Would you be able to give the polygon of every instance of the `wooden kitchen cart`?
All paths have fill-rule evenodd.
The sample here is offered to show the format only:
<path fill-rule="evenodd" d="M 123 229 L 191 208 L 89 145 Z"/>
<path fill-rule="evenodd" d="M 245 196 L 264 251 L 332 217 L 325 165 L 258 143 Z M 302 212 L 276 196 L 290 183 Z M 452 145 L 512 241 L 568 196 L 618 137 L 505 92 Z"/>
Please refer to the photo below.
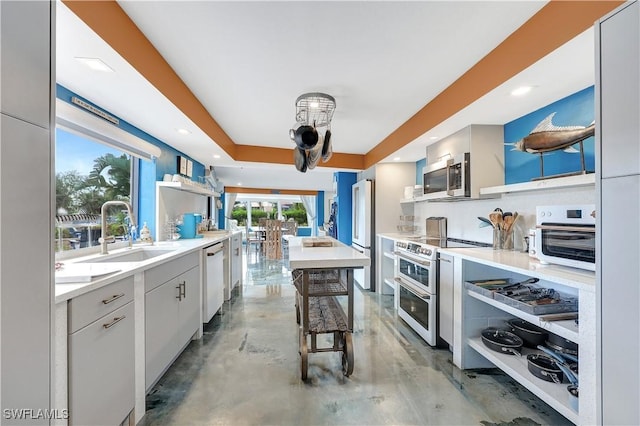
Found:
<path fill-rule="evenodd" d="M 342 353 L 342 369 L 345 376 L 352 375 L 354 363 L 354 351 L 352 338 L 353 326 L 353 267 L 347 268 L 328 268 L 296 269 L 292 271 L 292 281 L 297 290 L 296 295 L 296 319 L 299 326 L 299 351 L 301 359 L 301 378 L 306 381 L 308 370 L 308 354 L 312 353 L 336 351 Z M 316 337 L 320 334 L 333 334 L 333 345 L 328 347 L 318 347 Z M 343 308 L 338 299 L 339 295 L 347 298 L 347 313 Z"/>

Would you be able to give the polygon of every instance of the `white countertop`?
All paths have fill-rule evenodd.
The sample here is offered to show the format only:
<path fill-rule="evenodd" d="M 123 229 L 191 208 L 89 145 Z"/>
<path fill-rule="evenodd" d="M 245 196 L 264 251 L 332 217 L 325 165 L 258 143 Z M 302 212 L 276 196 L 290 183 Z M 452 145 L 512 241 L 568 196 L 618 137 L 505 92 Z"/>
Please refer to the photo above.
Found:
<path fill-rule="evenodd" d="M 529 276 L 559 283 L 571 287 L 589 291 L 595 291 L 595 272 L 557 265 L 546 265 L 531 257 L 526 253 L 517 251 L 503 250 L 494 250 L 491 248 L 444 248 L 437 251 L 454 256 L 458 256 L 464 259 L 496 267 L 518 273 L 526 274 Z"/>
<path fill-rule="evenodd" d="M 77 268 L 84 271 L 90 266 L 104 272 L 115 271 L 96 278 L 88 282 L 66 283 L 55 284 L 55 303 L 65 302 L 70 299 L 130 276 L 192 252 L 197 251 L 216 243 L 227 239 L 236 232 L 229 232 L 211 237 L 170 241 L 156 242 L 152 245 L 134 245 L 133 250 L 140 247 L 162 250 L 173 249 L 170 253 L 163 254 L 143 261 L 135 262 L 123 262 L 91 263 L 91 259 L 99 259 L 104 256 L 100 254 L 94 254 L 71 259 L 62 260 L 63 266 L 68 271 Z M 109 250 L 109 254 L 120 254 L 132 250 L 128 248 Z"/>
<path fill-rule="evenodd" d="M 424 237 L 424 235 L 419 235 L 407 233 L 378 233 L 377 236 L 388 239 L 404 241 L 402 240 L 408 240 L 411 238 L 420 237 Z"/>
<path fill-rule="evenodd" d="M 347 246 L 337 240 L 332 239 L 335 245 L 331 247 L 303 247 L 302 240 L 306 237 L 294 237 L 289 239 L 289 267 L 292 269 L 334 268 L 358 268 L 370 266 L 370 258 L 361 253 L 349 246 Z M 324 239 L 329 237 L 321 237 Z"/>

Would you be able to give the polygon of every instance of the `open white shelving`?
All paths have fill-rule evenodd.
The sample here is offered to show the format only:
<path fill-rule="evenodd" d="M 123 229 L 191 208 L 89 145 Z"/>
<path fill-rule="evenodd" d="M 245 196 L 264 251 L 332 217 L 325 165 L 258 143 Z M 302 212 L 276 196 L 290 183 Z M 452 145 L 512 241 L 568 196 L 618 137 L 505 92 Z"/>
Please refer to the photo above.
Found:
<path fill-rule="evenodd" d="M 215 192 L 197 185 L 192 185 L 181 182 L 157 182 L 157 186 L 161 188 L 166 188 L 178 190 L 192 193 L 200 195 L 215 197 L 220 197 L 220 193 Z"/>
<path fill-rule="evenodd" d="M 480 190 L 480 195 L 493 195 L 514 192 L 535 191 L 539 190 L 585 186 L 591 185 L 595 186 L 595 174 L 591 173 L 581 175 L 569 176 L 545 179 L 529 182 L 482 188 Z"/>
<path fill-rule="evenodd" d="M 579 343 L 579 331 L 578 326 L 574 320 L 554 321 L 542 321 L 539 317 L 500 302 L 473 291 L 467 290 L 468 295 L 483 302 L 540 327 L 550 332 L 565 338 L 575 343 Z"/>
<path fill-rule="evenodd" d="M 482 342 L 481 337 L 468 339 L 468 345 L 507 374 L 515 379 L 537 396 L 575 424 L 580 424 L 578 413 L 571 407 L 570 400 L 570 395 L 567 389 L 567 384 L 558 384 L 545 381 L 534 376 L 528 370 L 526 355 L 530 353 L 535 353 L 540 351 L 523 348 L 522 352 L 522 356 L 518 356 L 498 353 L 487 348 Z"/>

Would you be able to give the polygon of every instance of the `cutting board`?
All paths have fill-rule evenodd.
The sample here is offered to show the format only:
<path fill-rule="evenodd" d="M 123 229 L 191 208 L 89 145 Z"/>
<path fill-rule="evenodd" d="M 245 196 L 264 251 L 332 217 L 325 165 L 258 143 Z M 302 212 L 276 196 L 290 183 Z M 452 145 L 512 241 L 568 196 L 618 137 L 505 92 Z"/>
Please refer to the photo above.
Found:
<path fill-rule="evenodd" d="M 97 278 L 117 272 L 121 270 L 121 267 L 111 264 L 94 264 L 71 263 L 63 265 L 61 270 L 55 272 L 55 280 L 56 284 L 67 283 L 84 283 L 89 282 Z"/>
<path fill-rule="evenodd" d="M 302 239 L 302 243 L 303 247 L 332 247 L 333 245 L 333 240 L 329 238 L 324 238 L 320 237 L 316 238 L 312 237 L 308 237 L 310 238 L 304 238 Z"/>

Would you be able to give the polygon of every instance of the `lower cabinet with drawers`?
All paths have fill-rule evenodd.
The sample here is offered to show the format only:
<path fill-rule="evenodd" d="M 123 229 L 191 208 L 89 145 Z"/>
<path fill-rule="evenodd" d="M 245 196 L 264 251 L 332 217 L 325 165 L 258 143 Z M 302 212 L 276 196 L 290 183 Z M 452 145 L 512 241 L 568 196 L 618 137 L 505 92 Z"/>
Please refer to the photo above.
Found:
<path fill-rule="evenodd" d="M 114 425 L 123 423 L 133 411 L 135 403 L 134 392 L 134 370 L 135 366 L 134 339 L 134 278 L 131 276 L 73 299 L 68 302 L 68 385 L 69 425 Z"/>

